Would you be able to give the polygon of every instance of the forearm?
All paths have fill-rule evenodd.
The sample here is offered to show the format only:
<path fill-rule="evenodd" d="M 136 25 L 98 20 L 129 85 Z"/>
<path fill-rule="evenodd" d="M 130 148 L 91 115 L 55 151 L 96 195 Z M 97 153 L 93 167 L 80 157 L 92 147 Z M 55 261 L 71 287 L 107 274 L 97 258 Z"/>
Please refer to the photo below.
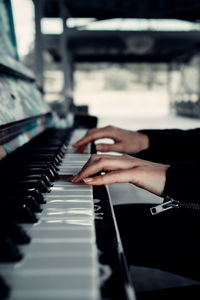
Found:
<path fill-rule="evenodd" d="M 176 161 L 195 160 L 200 160 L 200 129 L 183 130 L 177 129 L 153 130 L 141 130 L 140 132 L 147 135 L 149 139 L 149 145 L 148 149 L 143 151 L 139 152 L 136 156 L 140 158 L 157 162 L 167 163 L 168 164 Z"/>
<path fill-rule="evenodd" d="M 180 163 L 175 163 L 170 166 L 167 171 L 166 176 L 166 181 L 163 194 L 164 196 L 168 196 L 176 200 L 193 202 L 191 201 L 200 201 L 200 193 L 199 189 L 200 183 L 200 162 L 178 162 Z"/>

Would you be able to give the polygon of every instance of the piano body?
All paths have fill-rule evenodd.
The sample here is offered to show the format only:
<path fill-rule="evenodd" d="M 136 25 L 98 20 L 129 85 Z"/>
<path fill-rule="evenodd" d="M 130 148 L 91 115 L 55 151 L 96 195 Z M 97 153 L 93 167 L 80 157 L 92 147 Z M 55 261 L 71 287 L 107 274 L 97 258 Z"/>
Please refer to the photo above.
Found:
<path fill-rule="evenodd" d="M 77 173 L 89 157 L 94 148 L 90 145 L 83 154 L 76 154 L 70 145 L 85 133 L 91 116 L 87 116 L 85 126 L 82 119 L 75 118 L 75 122 L 70 126 L 61 127 L 48 105 L 43 100 L 42 94 L 36 86 L 34 74 L 20 63 L 17 53 L 12 16 L 11 4 L 9 0 L 0 0 L 0 188 L 1 192 L 0 227 L 0 299 L 20 300 L 67 299 L 91 300 L 102 299 L 135 299 L 134 290 L 132 286 L 112 207 L 106 186 L 92 188 L 83 184 L 74 185 L 61 175 L 69 175 Z"/>

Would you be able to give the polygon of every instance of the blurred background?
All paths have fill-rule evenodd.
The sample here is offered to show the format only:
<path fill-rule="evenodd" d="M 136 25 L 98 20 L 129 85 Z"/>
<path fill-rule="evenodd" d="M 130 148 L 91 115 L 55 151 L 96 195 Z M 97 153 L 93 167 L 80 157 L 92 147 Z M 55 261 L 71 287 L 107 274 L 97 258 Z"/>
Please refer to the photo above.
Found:
<path fill-rule="evenodd" d="M 200 25 L 199 20 L 200 4 L 196 1 L 152 1 L 116 1 L 112 0 L 106 1 L 101 0 L 95 1 L 64 1 L 12 0 L 18 49 L 21 60 L 37 74 L 38 83 L 43 87 L 45 99 L 62 118 L 68 109 L 77 110 L 84 113 L 86 111 L 99 117 L 99 126 L 111 124 L 125 128 L 135 129 L 148 128 L 166 128 L 172 127 L 187 128 L 199 126 L 200 108 Z"/>

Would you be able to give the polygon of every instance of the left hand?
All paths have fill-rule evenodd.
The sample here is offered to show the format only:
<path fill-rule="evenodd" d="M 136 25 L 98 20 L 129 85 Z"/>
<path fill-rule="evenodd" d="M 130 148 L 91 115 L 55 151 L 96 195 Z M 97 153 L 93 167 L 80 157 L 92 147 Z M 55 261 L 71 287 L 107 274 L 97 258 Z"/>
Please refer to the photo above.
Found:
<path fill-rule="evenodd" d="M 79 183 L 83 181 L 89 185 L 99 185 L 115 183 L 124 182 L 128 182 L 138 186 L 151 192 L 159 196 L 161 196 L 163 192 L 165 184 L 166 178 L 166 173 L 169 166 L 139 159 L 128 155 L 122 155 L 118 156 L 112 155 L 105 155 L 94 154 L 90 158 L 79 173 L 73 178 L 72 183 Z M 107 172 L 101 175 L 92 176 L 100 172 Z"/>

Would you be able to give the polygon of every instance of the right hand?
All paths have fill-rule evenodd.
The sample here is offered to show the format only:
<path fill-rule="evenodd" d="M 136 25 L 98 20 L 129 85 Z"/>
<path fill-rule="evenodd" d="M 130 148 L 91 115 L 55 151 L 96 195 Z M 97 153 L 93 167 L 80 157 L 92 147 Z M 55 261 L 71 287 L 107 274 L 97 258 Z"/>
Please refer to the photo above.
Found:
<path fill-rule="evenodd" d="M 85 136 L 75 143 L 72 147 L 78 148 L 77 152 L 82 153 L 87 145 L 91 142 L 104 138 L 111 138 L 114 142 L 113 144 L 109 144 L 101 143 L 96 145 L 96 151 L 107 152 L 113 151 L 116 152 L 131 154 L 135 154 L 139 152 L 148 148 L 149 146 L 149 140 L 148 136 L 142 133 L 126 130 L 111 126 L 107 126 L 102 128 L 95 128 L 88 131 Z"/>
<path fill-rule="evenodd" d="M 73 177 L 72 182 L 76 184 L 84 182 L 89 185 L 96 185 L 109 184 L 123 182 L 128 182 L 138 186 L 151 192 L 159 196 L 162 196 L 166 180 L 166 174 L 169 166 L 152 162 L 139 159 L 125 154 L 123 155 L 117 155 L 93 154 L 88 161 L 77 175 Z"/>

